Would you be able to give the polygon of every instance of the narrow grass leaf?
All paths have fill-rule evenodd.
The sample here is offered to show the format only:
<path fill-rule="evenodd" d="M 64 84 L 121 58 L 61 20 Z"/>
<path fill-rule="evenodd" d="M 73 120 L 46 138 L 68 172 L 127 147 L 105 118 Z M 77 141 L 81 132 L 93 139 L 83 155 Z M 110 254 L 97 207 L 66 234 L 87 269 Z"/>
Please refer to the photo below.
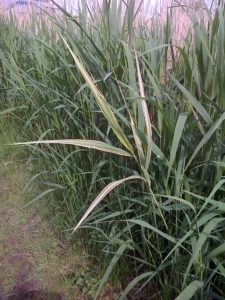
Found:
<path fill-rule="evenodd" d="M 151 150 L 152 132 L 152 126 L 148 109 L 146 101 L 144 100 L 145 98 L 144 86 L 140 70 L 140 68 L 136 52 L 135 53 L 136 62 L 137 68 L 137 73 L 139 86 L 141 99 L 141 103 L 143 112 L 147 134 L 147 141 L 148 143 L 146 156 L 145 169 L 147 170 L 149 166 L 151 157 Z"/>
<path fill-rule="evenodd" d="M 135 224 L 140 225 L 142 227 L 144 227 L 153 231 L 169 241 L 173 243 L 175 243 L 178 241 L 175 238 L 163 232 L 157 228 L 151 225 L 146 222 L 141 220 L 129 219 L 128 221 Z"/>
<path fill-rule="evenodd" d="M 63 140 L 50 140 L 25 142 L 17 143 L 12 144 L 15 145 L 24 145 L 43 144 L 55 144 L 68 145 L 72 145 L 86 148 L 99 150 L 100 151 L 107 152 L 123 156 L 131 156 L 129 153 L 119 148 L 114 147 L 106 143 L 99 141 L 92 140 L 72 139 L 67 139 Z"/>
<path fill-rule="evenodd" d="M 221 116 L 211 127 L 202 139 L 196 148 L 194 152 L 188 162 L 186 166 L 185 170 L 189 167 L 192 162 L 201 149 L 208 141 L 217 129 L 218 129 L 225 119 L 225 111 Z"/>
<path fill-rule="evenodd" d="M 174 200 L 180 202 L 191 208 L 194 211 L 192 212 L 196 212 L 195 206 L 193 204 L 186 200 L 175 196 L 165 195 L 156 194 L 156 196 L 164 197 L 165 198 L 169 200 L 166 200 L 166 203 L 168 203 L 167 205 L 171 203 L 173 199 Z M 164 203 L 162 203 L 161 206 L 162 208 L 164 205 Z"/>
<path fill-rule="evenodd" d="M 216 257 L 217 256 L 221 254 L 224 254 L 225 252 L 225 243 L 222 243 L 222 244 L 210 252 L 207 256 L 207 258 L 208 260 Z"/>
<path fill-rule="evenodd" d="M 26 207 L 43 198 L 49 194 L 55 191 L 55 189 L 48 189 L 39 194 L 34 198 L 27 204 L 24 206 Z"/>
<path fill-rule="evenodd" d="M 13 112 L 17 111 L 19 109 L 28 108 L 25 106 L 19 106 L 19 107 L 4 109 L 6 110 L 1 110 L 0 112 L 0 116 L 4 116 Z"/>
<path fill-rule="evenodd" d="M 116 118 L 109 105 L 105 99 L 103 94 L 101 92 L 97 87 L 94 81 L 80 61 L 79 59 L 72 50 L 67 42 L 61 34 L 61 37 L 63 41 L 68 49 L 77 67 L 81 73 L 88 85 L 94 95 L 97 102 L 102 112 L 112 128 L 117 137 L 124 146 L 132 153 L 133 153 L 133 148 L 119 124 Z"/>
<path fill-rule="evenodd" d="M 146 278 L 151 276 L 154 273 L 152 272 L 145 272 L 138 276 L 133 279 L 128 285 L 121 295 L 119 299 L 119 300 L 123 300 L 126 299 L 127 294 L 142 280 Z"/>
<path fill-rule="evenodd" d="M 214 218 L 208 222 L 202 231 L 199 236 L 199 238 L 193 250 L 193 252 L 190 260 L 186 271 L 184 275 L 184 280 L 183 285 L 185 285 L 187 278 L 190 274 L 190 271 L 193 264 L 197 259 L 199 254 L 203 247 L 206 241 L 213 230 L 218 224 L 225 221 L 225 218 Z"/>
<path fill-rule="evenodd" d="M 143 177 L 135 175 L 116 181 L 112 182 L 105 187 L 101 192 L 95 199 L 85 213 L 76 226 L 73 231 L 74 232 L 78 229 L 85 220 L 94 209 L 108 194 L 118 186 L 122 184 L 127 181 L 131 180 L 138 179 L 144 180 Z"/>
<path fill-rule="evenodd" d="M 205 215 L 198 220 L 196 226 L 196 227 L 189 229 L 185 234 L 176 244 L 173 248 L 167 255 L 164 259 L 162 264 L 171 256 L 174 251 L 175 251 L 180 247 L 181 247 L 184 242 L 193 234 L 197 227 L 197 229 L 198 229 L 209 221 L 214 218 L 219 214 L 217 213 L 207 213 L 209 214 Z"/>
<path fill-rule="evenodd" d="M 108 281 L 109 277 L 118 261 L 119 261 L 120 257 L 122 256 L 128 245 L 125 243 L 123 243 L 118 249 L 116 253 L 114 255 L 102 279 L 101 280 L 101 281 L 95 296 L 94 298 L 95 300 L 99 298 L 98 297 L 105 283 Z"/>
<path fill-rule="evenodd" d="M 170 152 L 170 156 L 168 169 L 167 180 L 169 179 L 169 176 L 175 159 L 178 148 L 179 147 L 182 134 L 187 120 L 187 113 L 180 113 L 176 125 L 174 134 L 173 139 L 172 146 Z"/>
<path fill-rule="evenodd" d="M 192 298 L 198 290 L 202 288 L 203 286 L 203 282 L 196 280 L 195 280 L 189 284 L 182 292 L 179 296 L 174 299 L 177 300 L 187 300 L 192 299 Z"/>
<path fill-rule="evenodd" d="M 208 125 L 212 124 L 213 122 L 210 116 L 206 110 L 200 102 L 201 101 L 197 101 L 197 99 L 181 84 L 175 79 L 173 79 L 176 85 L 188 100 L 194 107 L 197 111 L 202 117 Z"/>

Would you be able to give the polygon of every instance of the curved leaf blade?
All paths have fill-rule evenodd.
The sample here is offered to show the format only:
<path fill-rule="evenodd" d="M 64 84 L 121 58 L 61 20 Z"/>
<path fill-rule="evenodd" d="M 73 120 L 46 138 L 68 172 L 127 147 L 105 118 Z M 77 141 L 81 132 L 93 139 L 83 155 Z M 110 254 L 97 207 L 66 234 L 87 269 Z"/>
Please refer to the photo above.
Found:
<path fill-rule="evenodd" d="M 194 159 L 195 157 L 201 149 L 208 141 L 214 133 L 220 126 L 224 121 L 225 119 L 225 111 L 220 117 L 211 127 L 202 139 L 196 148 L 194 152 L 188 162 L 185 169 L 186 170 L 190 165 Z"/>
<path fill-rule="evenodd" d="M 145 180 L 141 176 L 133 175 L 126 178 L 116 181 L 114 181 L 108 184 L 100 193 L 95 199 L 89 207 L 74 229 L 73 232 L 75 232 L 81 225 L 94 209 L 109 193 L 117 187 L 125 182 L 131 180 L 138 179 Z"/>
<path fill-rule="evenodd" d="M 173 237 L 163 232 L 157 228 L 151 225 L 144 221 L 140 220 L 130 219 L 131 220 L 127 220 L 130 222 L 141 226 L 149 229 L 153 231 L 169 241 L 175 244 L 176 244 L 177 240 Z"/>
<path fill-rule="evenodd" d="M 192 298 L 196 292 L 198 290 L 203 287 L 203 282 L 196 280 L 195 280 L 189 284 L 178 297 L 175 298 L 175 300 L 188 300 Z"/>
<path fill-rule="evenodd" d="M 72 50 L 67 42 L 64 37 L 60 34 L 61 37 L 63 41 L 70 53 L 77 67 L 78 68 L 89 87 L 95 97 L 96 101 L 102 112 L 105 117 L 109 123 L 117 137 L 124 146 L 133 154 L 133 148 L 122 129 L 117 120 L 114 114 L 101 91 L 99 90 L 90 74 L 88 72 L 80 61 L 76 54 Z"/>
<path fill-rule="evenodd" d="M 70 139 L 66 139 L 62 140 L 47 140 L 41 141 L 43 140 L 37 141 L 25 142 L 15 143 L 11 145 L 25 145 L 44 144 L 54 144 L 71 145 L 78 146 L 91 149 L 95 149 L 104 152 L 115 154 L 122 156 L 127 156 L 127 157 L 131 156 L 129 153 L 119 148 L 115 147 L 103 142 L 94 140 L 71 139 Z"/>

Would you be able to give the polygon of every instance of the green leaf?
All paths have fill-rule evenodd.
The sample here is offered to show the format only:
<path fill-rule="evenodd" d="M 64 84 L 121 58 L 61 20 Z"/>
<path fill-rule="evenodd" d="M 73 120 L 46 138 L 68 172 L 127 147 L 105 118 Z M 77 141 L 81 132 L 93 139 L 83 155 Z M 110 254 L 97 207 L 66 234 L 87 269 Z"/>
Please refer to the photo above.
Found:
<path fill-rule="evenodd" d="M 168 169 L 167 180 L 168 180 L 176 155 L 180 142 L 183 131 L 186 123 L 188 114 L 186 113 L 180 113 L 176 125 L 174 134 L 173 139 L 172 146 L 170 152 L 170 156 Z"/>
<path fill-rule="evenodd" d="M 145 272 L 147 273 L 142 273 L 142 274 L 134 278 L 128 285 L 121 295 L 119 299 L 120 300 L 124 300 L 128 293 L 142 280 L 146 278 L 151 276 L 154 273 L 152 272 Z"/>
<path fill-rule="evenodd" d="M 182 85 L 175 79 L 173 79 L 173 80 L 177 86 L 184 95 L 188 100 L 192 104 L 199 114 L 200 114 L 207 124 L 212 124 L 213 122 L 210 116 L 206 110 L 205 109 L 200 102 L 201 101 L 197 101 L 197 99 Z"/>
<path fill-rule="evenodd" d="M 211 220 L 205 226 L 201 233 L 200 232 L 199 238 L 197 242 L 194 246 L 192 255 L 190 260 L 186 271 L 184 275 L 184 285 L 186 281 L 189 274 L 190 276 L 190 271 L 193 264 L 197 259 L 199 254 L 203 247 L 206 241 L 214 228 L 220 223 L 225 221 L 225 218 L 215 218 Z"/>
<path fill-rule="evenodd" d="M 153 231 L 169 241 L 173 243 L 176 243 L 177 241 L 176 239 L 169 235 L 163 232 L 157 228 L 151 225 L 146 222 L 141 220 L 129 219 L 128 221 L 132 223 L 136 224 L 149 229 Z"/>
<path fill-rule="evenodd" d="M 47 195 L 55 191 L 55 189 L 48 189 L 39 194 L 34 198 L 27 204 L 24 206 L 26 207 L 43 198 Z"/>
<path fill-rule="evenodd" d="M 171 201 L 174 200 L 180 202 L 191 208 L 195 213 L 196 211 L 195 206 L 191 203 L 188 201 L 181 198 L 175 196 L 165 195 L 156 194 L 156 196 L 165 197 L 163 198 L 169 199 L 165 202 L 169 201 L 167 202 L 169 203 L 173 202 Z M 164 204 L 162 203 L 161 207 L 163 207 Z"/>
<path fill-rule="evenodd" d="M 208 141 L 214 133 L 220 126 L 225 119 L 225 111 L 221 116 L 211 127 L 202 139 L 196 148 L 194 152 L 188 162 L 185 169 L 186 170 L 190 165 L 194 159 L 195 157 L 201 149 Z"/>
<path fill-rule="evenodd" d="M 20 106 L 18 107 L 10 108 L 3 110 L 0 111 L 0 116 L 3 115 L 9 114 L 18 110 L 19 109 L 28 108 L 25 106 Z"/>
<path fill-rule="evenodd" d="M 95 296 L 94 299 L 96 300 L 98 297 L 105 283 L 108 281 L 109 277 L 115 266 L 119 260 L 121 256 L 122 256 L 128 245 L 125 243 L 124 243 L 118 248 L 117 252 L 114 255 L 101 281 Z"/>
<path fill-rule="evenodd" d="M 203 282 L 196 280 L 195 280 L 189 284 L 182 292 L 179 296 L 174 299 L 177 300 L 188 300 L 192 298 L 198 290 L 202 288 L 203 286 Z"/>
<path fill-rule="evenodd" d="M 163 264 L 172 254 L 175 251 L 180 247 L 182 247 L 182 244 L 197 230 L 199 230 L 199 228 L 218 215 L 218 213 L 209 213 L 205 215 L 204 215 L 197 221 L 196 226 L 193 227 L 188 230 L 185 234 L 176 244 L 173 248 L 167 255 L 164 259 L 162 263 Z"/>
<path fill-rule="evenodd" d="M 224 254 L 225 252 L 225 243 L 222 244 L 213 250 L 207 255 L 207 259 L 211 259 L 216 257 L 217 256 L 221 254 Z"/>

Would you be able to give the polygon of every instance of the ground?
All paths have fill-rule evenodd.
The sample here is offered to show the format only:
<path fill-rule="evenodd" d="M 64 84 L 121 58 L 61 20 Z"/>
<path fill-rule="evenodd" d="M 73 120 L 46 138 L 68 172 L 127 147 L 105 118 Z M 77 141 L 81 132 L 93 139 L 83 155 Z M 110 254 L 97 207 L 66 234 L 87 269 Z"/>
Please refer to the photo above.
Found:
<path fill-rule="evenodd" d="M 4 126 L 0 123 L 0 300 L 11 299 L 17 300 L 21 299 L 42 299 L 46 300 L 63 299 L 88 299 L 88 297 L 80 295 L 80 290 L 71 278 L 70 274 L 80 274 L 82 269 L 86 268 L 86 262 L 83 262 L 82 256 L 77 254 L 77 251 L 65 241 L 60 240 L 50 227 L 46 220 L 43 219 L 37 207 L 31 206 L 26 207 L 27 201 L 27 195 L 22 191 L 29 176 L 25 162 L 21 157 L 20 150 L 12 147 L 3 145 L 10 141 L 15 137 L 15 133 L 4 131 Z"/>

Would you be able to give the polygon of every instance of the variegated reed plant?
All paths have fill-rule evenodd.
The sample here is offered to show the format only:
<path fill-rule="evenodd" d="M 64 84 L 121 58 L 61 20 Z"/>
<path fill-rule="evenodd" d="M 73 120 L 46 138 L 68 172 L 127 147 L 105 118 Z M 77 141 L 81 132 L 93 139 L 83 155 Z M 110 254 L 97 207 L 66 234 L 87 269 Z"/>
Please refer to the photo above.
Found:
<path fill-rule="evenodd" d="M 141 22 L 134 32 L 133 27 L 135 15 L 134 2 L 129 1 L 124 19 L 121 14 L 121 3 L 104 1 L 103 12 L 92 11 L 88 23 L 86 16 L 88 10 L 84 3 L 77 18 L 65 12 L 65 19 L 62 24 L 52 18 L 53 24 L 48 31 L 44 23 L 40 24 L 39 35 L 21 32 L 15 44 L 17 48 L 6 46 L 0 57 L 9 90 L 8 95 L 9 108 L 21 108 L 17 115 L 23 127 L 23 135 L 29 142 L 21 143 L 30 145 L 30 160 L 37 170 L 27 187 L 35 180 L 41 180 L 46 188 L 31 201 L 34 202 L 53 192 L 55 202 L 48 204 L 54 217 L 63 228 L 75 230 L 79 227 L 84 231 L 94 254 L 99 255 L 99 248 L 105 259 L 101 259 L 103 274 L 96 297 L 113 272 L 117 279 L 125 276 L 123 270 L 129 271 L 130 282 L 119 297 L 124 300 L 128 294 L 143 290 L 146 294 L 164 299 L 191 299 L 210 299 L 223 295 L 224 291 L 224 174 L 224 123 L 223 78 L 221 68 L 224 62 L 224 45 L 223 29 L 225 20 L 223 7 L 219 7 L 207 24 L 197 19 L 191 11 L 190 16 L 195 26 L 182 45 L 173 45 L 171 19 L 167 19 L 167 31 L 157 19 L 150 28 Z M 169 48 L 181 54 L 172 64 L 168 60 Z M 18 52 L 19 45 L 23 51 Z M 169 72 L 168 65 L 173 67 Z"/>

